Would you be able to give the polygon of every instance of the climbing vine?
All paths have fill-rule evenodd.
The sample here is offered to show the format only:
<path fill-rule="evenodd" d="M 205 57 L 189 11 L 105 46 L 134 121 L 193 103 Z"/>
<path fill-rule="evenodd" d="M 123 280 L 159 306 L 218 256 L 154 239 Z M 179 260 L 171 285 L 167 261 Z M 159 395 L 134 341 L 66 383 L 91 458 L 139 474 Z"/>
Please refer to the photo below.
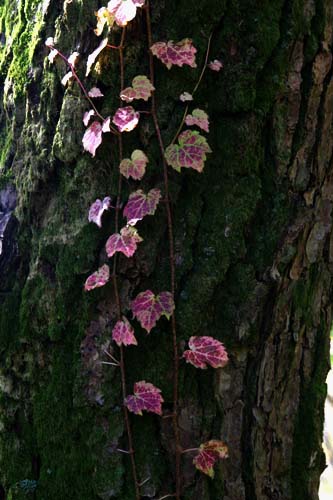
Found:
<path fill-rule="evenodd" d="M 175 312 L 175 304 L 177 295 L 175 273 L 174 231 L 169 189 L 169 167 L 180 173 L 185 168 L 203 172 L 207 155 L 212 152 L 204 133 L 209 133 L 209 118 L 205 111 L 196 107 L 190 111 L 190 107 L 207 67 L 213 71 L 221 71 L 222 61 L 215 60 L 208 63 L 212 34 L 209 38 L 204 62 L 196 84 L 191 92 L 183 92 L 178 98 L 186 104 L 183 117 L 171 143 L 166 146 L 160 129 L 155 85 L 154 58 L 171 70 L 173 66 L 197 68 L 196 57 L 197 51 L 191 39 L 186 38 L 178 42 L 153 40 L 149 0 L 111 0 L 106 7 L 102 7 L 96 13 L 97 23 L 95 34 L 99 37 L 105 35 L 98 47 L 87 57 L 86 77 L 88 77 L 101 52 L 109 49 L 112 58 L 115 52 L 119 59 L 119 106 L 112 116 L 103 117 L 95 104 L 95 99 L 103 99 L 103 94 L 98 87 L 92 87 L 89 91 L 78 75 L 76 67 L 80 54 L 76 52 L 67 57 L 61 52 L 52 38 L 45 40 L 50 52 L 48 56 L 51 63 L 59 56 L 67 65 L 69 70 L 61 81 L 65 87 L 71 80 L 77 83 L 90 106 L 83 116 L 83 122 L 86 128 L 82 141 L 84 150 L 94 157 L 107 134 L 116 136 L 118 144 L 119 170 L 117 199 L 113 207 L 110 196 L 91 204 L 88 216 L 89 221 L 102 228 L 103 212 L 113 209 L 115 214 L 115 230 L 104 243 L 107 257 L 112 260 L 112 265 L 105 263 L 87 278 L 83 289 L 89 292 L 112 281 L 118 318 L 112 329 L 112 339 L 118 347 L 119 356 L 108 351 L 109 364 L 120 369 L 124 417 L 129 450 L 118 450 L 130 455 L 135 495 L 137 500 L 141 498 L 140 489 L 141 485 L 137 470 L 130 414 L 142 415 L 143 410 L 172 420 L 174 439 L 175 473 L 175 490 L 161 498 L 173 497 L 181 499 L 181 470 L 182 454 L 194 453 L 193 464 L 199 470 L 213 478 L 214 472 L 213 467 L 217 460 L 227 457 L 228 451 L 226 444 L 214 439 L 189 449 L 182 448 L 179 424 L 179 369 L 182 362 L 189 363 L 199 369 L 224 367 L 228 361 L 228 355 L 222 343 L 210 336 L 192 336 L 181 356 Z M 170 349 L 173 353 L 173 406 L 171 414 L 163 415 L 163 396 L 160 389 L 150 381 L 140 380 L 135 383 L 132 391 L 127 387 L 125 347 L 138 345 L 134 328 L 126 314 L 119 293 L 117 258 L 120 253 L 131 259 L 142 239 L 137 228 L 141 220 L 148 216 L 154 216 L 162 202 L 166 212 L 169 255 L 170 290 L 143 290 L 132 301 L 130 307 L 133 317 L 149 335 L 163 315 L 170 321 L 171 329 Z M 144 177 L 149 159 L 144 151 L 134 150 L 129 158 L 123 158 L 123 135 L 132 131 L 140 124 L 141 113 L 147 113 L 153 123 L 161 159 L 161 180 L 164 192 L 154 186 L 147 192 L 137 189 L 131 193 L 125 206 L 121 207 L 121 199 L 123 178 L 139 181 Z M 125 68 L 124 56 L 127 24 L 134 19 L 139 8 L 145 12 L 146 20 L 149 75 L 136 75 L 130 85 L 125 88 Z M 150 103 L 150 111 L 137 111 L 134 106 L 139 99 Z M 111 31 L 120 32 L 119 45 L 110 45 L 108 35 Z M 126 221 L 122 228 L 121 220 Z"/>

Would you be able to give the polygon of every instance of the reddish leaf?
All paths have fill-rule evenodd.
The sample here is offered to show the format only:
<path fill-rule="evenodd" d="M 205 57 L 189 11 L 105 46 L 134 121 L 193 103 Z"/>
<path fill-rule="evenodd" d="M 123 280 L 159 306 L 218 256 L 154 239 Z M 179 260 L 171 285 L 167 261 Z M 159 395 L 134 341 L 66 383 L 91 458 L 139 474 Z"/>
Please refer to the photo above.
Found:
<path fill-rule="evenodd" d="M 192 114 L 187 115 L 185 119 L 185 121 L 186 125 L 191 126 L 195 125 L 202 129 L 203 130 L 208 133 L 209 131 L 209 124 L 208 115 L 202 110 L 197 108 L 193 110 Z"/>
<path fill-rule="evenodd" d="M 114 327 L 112 331 L 112 339 L 116 342 L 118 346 L 125 345 L 125 346 L 132 345 L 137 345 L 137 341 L 134 335 L 134 330 L 127 318 L 123 316 L 123 319 L 118 321 Z"/>
<path fill-rule="evenodd" d="M 104 286 L 109 280 L 109 275 L 110 275 L 109 271 L 109 266 L 105 264 L 101 267 L 94 273 L 88 277 L 85 283 L 84 287 L 85 291 L 89 291 L 94 289 L 100 287 Z"/>
<path fill-rule="evenodd" d="M 138 190 L 131 194 L 127 203 L 124 209 L 123 214 L 127 219 L 127 223 L 132 226 L 136 224 L 140 220 L 141 220 L 147 215 L 153 215 L 155 212 L 161 196 L 160 190 L 155 188 L 149 191 L 147 195 L 141 190 Z"/>
<path fill-rule="evenodd" d="M 116 233 L 110 236 L 106 243 L 106 250 L 108 257 L 112 257 L 116 252 L 121 252 L 127 257 L 133 256 L 137 248 L 137 243 L 143 241 L 141 237 L 138 234 L 136 229 L 132 227 L 125 227 L 121 229 L 120 234 Z"/>
<path fill-rule="evenodd" d="M 155 296 L 152 291 L 146 289 L 146 291 L 139 293 L 136 298 L 132 302 L 131 307 L 133 314 L 133 316 L 137 318 L 143 328 L 149 333 L 163 314 L 169 319 L 173 312 L 175 307 L 173 298 L 171 292 L 161 292 L 159 295 Z"/>
<path fill-rule="evenodd" d="M 154 55 L 162 61 L 167 67 L 169 69 L 174 65 L 180 66 L 188 65 L 194 68 L 197 67 L 195 60 L 195 55 L 197 50 L 192 44 L 192 40 L 187 38 L 177 43 L 170 41 L 166 43 L 164 42 L 158 42 L 153 45 L 150 49 Z"/>
<path fill-rule="evenodd" d="M 134 150 L 131 156 L 131 159 L 123 159 L 120 164 L 120 170 L 121 174 L 127 178 L 131 177 L 135 180 L 140 180 L 144 176 L 147 163 L 148 163 L 148 159 L 144 152 L 140 150 Z"/>
<path fill-rule="evenodd" d="M 143 410 L 161 415 L 162 413 L 162 404 L 164 400 L 161 395 L 161 390 L 156 387 L 152 384 L 144 381 L 134 383 L 134 395 L 127 396 L 124 402 L 128 410 L 138 415 L 142 415 Z"/>
<path fill-rule="evenodd" d="M 102 142 L 102 126 L 100 122 L 94 121 L 87 130 L 86 130 L 82 140 L 83 146 L 85 150 L 91 153 L 94 158 L 97 149 Z"/>
<path fill-rule="evenodd" d="M 193 96 L 189 93 L 185 91 L 185 92 L 182 93 L 179 98 L 182 102 L 191 101 L 193 101 Z"/>
<path fill-rule="evenodd" d="M 111 201 L 110 197 L 105 197 L 102 202 L 100 199 L 96 199 L 96 200 L 91 206 L 89 210 L 89 213 L 88 218 L 89 222 L 93 222 L 99 226 L 100 228 L 102 225 L 102 216 L 104 212 L 104 211 L 109 209 L 111 205 Z"/>
<path fill-rule="evenodd" d="M 218 72 L 223 68 L 223 63 L 220 61 L 216 59 L 215 60 L 210 62 L 207 66 L 212 70 Z"/>
<path fill-rule="evenodd" d="M 180 134 L 178 139 L 179 145 L 173 144 L 168 146 L 165 152 L 165 157 L 168 164 L 176 170 L 180 172 L 181 168 L 192 168 L 200 172 L 202 172 L 206 158 L 206 153 L 212 152 L 205 137 L 201 136 L 198 131 L 186 130 Z"/>
<path fill-rule="evenodd" d="M 194 458 L 193 463 L 197 469 L 208 475 L 212 478 L 214 477 L 214 472 L 213 468 L 215 463 L 218 459 L 223 459 L 228 457 L 228 449 L 226 445 L 221 441 L 216 440 L 212 440 L 207 442 L 200 445 L 199 451 L 198 455 Z"/>
<path fill-rule="evenodd" d="M 87 63 L 86 76 L 88 76 L 91 70 L 92 66 L 95 62 L 98 56 L 107 45 L 108 43 L 108 38 L 104 38 L 106 39 L 103 39 L 99 46 L 88 56 Z"/>
<path fill-rule="evenodd" d="M 93 87 L 88 93 L 89 97 L 95 98 L 102 97 L 104 96 L 102 92 L 101 92 L 99 88 L 95 87 Z"/>
<path fill-rule="evenodd" d="M 122 27 L 127 25 L 127 23 L 135 18 L 136 14 L 137 7 L 141 7 L 145 4 L 145 0 L 111 0 L 108 4 L 108 8 L 109 12 L 115 16 L 115 20 L 118 26 Z"/>
<path fill-rule="evenodd" d="M 110 117 L 108 117 L 103 121 L 102 126 L 102 131 L 103 133 L 107 132 L 110 132 L 111 131 L 110 128 Z"/>
<path fill-rule="evenodd" d="M 189 341 L 189 346 L 190 350 L 186 350 L 183 355 L 187 363 L 190 363 L 196 367 L 204 369 L 209 365 L 214 368 L 219 368 L 223 367 L 227 364 L 228 360 L 227 352 L 223 344 L 219 341 L 209 336 L 192 336 Z"/>
<path fill-rule="evenodd" d="M 127 106 L 128 107 L 119 108 L 116 112 L 112 120 L 115 125 L 116 125 L 120 132 L 125 132 L 123 131 L 129 132 L 133 130 L 137 125 L 139 121 L 139 117 L 140 117 L 139 113 L 135 111 L 133 107 Z"/>
<path fill-rule="evenodd" d="M 97 18 L 97 25 L 95 30 L 94 31 L 97 36 L 100 36 L 102 33 L 105 25 L 109 26 L 107 27 L 111 29 L 114 23 L 114 17 L 106 7 L 101 7 L 95 14 Z"/>
<path fill-rule="evenodd" d="M 120 95 L 121 99 L 127 102 L 131 102 L 135 99 L 142 99 L 146 101 L 150 98 L 152 93 L 155 89 L 148 78 L 142 75 L 139 75 L 134 78 L 132 82 L 132 87 L 129 87 L 121 91 Z"/>
<path fill-rule="evenodd" d="M 85 112 L 83 118 L 83 122 L 86 127 L 88 126 L 89 122 L 91 117 L 96 115 L 95 111 L 92 109 L 90 110 Z"/>

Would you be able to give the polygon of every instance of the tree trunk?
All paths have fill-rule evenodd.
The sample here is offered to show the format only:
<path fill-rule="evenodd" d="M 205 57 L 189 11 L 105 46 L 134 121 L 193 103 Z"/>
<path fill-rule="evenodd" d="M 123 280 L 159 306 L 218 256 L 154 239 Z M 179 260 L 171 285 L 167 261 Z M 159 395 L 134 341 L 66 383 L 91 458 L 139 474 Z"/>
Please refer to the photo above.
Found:
<path fill-rule="evenodd" d="M 317 500 L 318 480 L 325 463 L 321 447 L 326 374 L 329 366 L 333 255 L 332 222 L 333 86 L 332 53 L 333 5 L 331 0 L 209 0 L 167 1 L 152 2 L 153 41 L 192 38 L 197 49 L 198 68 L 165 68 L 156 60 L 156 97 L 163 138 L 168 145 L 177 129 L 184 109 L 177 99 L 182 92 L 192 90 L 204 60 L 209 35 L 213 31 L 210 59 L 223 59 L 224 69 L 219 73 L 208 71 L 196 96 L 195 105 L 208 111 L 212 128 L 208 140 L 212 150 L 202 175 L 190 170 L 181 174 L 169 169 L 176 252 L 176 316 L 181 349 L 192 335 L 210 335 L 224 342 L 231 360 L 225 369 L 198 370 L 180 362 L 180 423 L 182 447 L 192 448 L 209 439 L 223 439 L 229 447 L 229 458 L 218 465 L 213 480 L 194 470 L 191 453 L 182 457 L 182 498 L 206 500 Z M 134 499 L 129 456 L 116 450 L 126 448 L 119 369 L 104 364 L 116 315 L 115 299 L 111 285 L 87 294 L 82 291 L 85 280 L 105 259 L 104 244 L 114 226 L 114 213 L 105 216 L 102 230 L 87 222 L 87 210 L 96 197 L 117 196 L 118 164 L 116 140 L 107 136 L 94 159 L 82 150 L 83 112 L 89 108 L 75 83 L 64 89 L 60 82 L 67 69 L 61 62 L 49 64 L 44 40 L 51 35 L 65 55 L 77 49 L 82 56 L 79 74 L 85 75 L 84 60 L 100 42 L 93 32 L 99 2 L 91 0 L 42 1 L 33 0 L 2 0 L 0 8 L 1 147 L 0 246 L 0 395 L 0 498 L 51 500 Z M 131 417 L 142 497 L 158 498 L 174 491 L 174 450 L 171 420 L 149 415 Z M 157 215 L 142 222 L 139 229 L 144 239 L 134 259 L 119 258 L 120 294 L 124 310 L 139 290 L 168 290 L 169 282 L 166 212 L 162 206 Z M 166 411 L 172 407 L 172 347 L 169 321 L 161 320 L 148 337 L 135 323 L 139 346 L 126 350 L 127 391 L 131 394 L 134 381 L 146 379 L 162 389 Z M 143 187 L 162 184 L 160 154 L 149 115 L 143 118 L 141 127 L 124 138 L 126 155 L 139 146 L 151 160 Z M 144 14 L 140 8 L 136 20 L 129 26 L 125 51 L 126 83 L 148 71 Z M 117 54 L 108 52 L 99 58 L 99 70 L 85 84 L 100 86 L 104 91 L 103 115 L 113 114 L 118 105 L 119 73 Z M 124 202 L 138 184 L 125 183 L 122 195 Z M 119 29 L 111 37 L 118 43 Z"/>

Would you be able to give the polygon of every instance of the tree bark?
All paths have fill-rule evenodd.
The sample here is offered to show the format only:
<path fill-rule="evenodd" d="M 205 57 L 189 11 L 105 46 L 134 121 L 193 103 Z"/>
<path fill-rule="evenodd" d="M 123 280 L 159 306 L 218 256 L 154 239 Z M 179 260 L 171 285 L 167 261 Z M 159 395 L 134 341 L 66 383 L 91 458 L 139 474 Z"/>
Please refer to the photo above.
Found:
<path fill-rule="evenodd" d="M 180 68 L 167 69 L 156 63 L 156 97 L 163 138 L 168 145 L 179 125 L 183 110 L 177 96 L 193 88 L 203 62 L 209 34 L 213 32 L 210 59 L 223 59 L 223 72 L 207 72 L 194 105 L 207 110 L 212 127 L 208 140 L 213 151 L 202 173 L 169 171 L 176 252 L 176 315 L 181 349 L 192 335 L 210 335 L 224 342 L 231 360 L 225 369 L 200 371 L 180 362 L 180 423 L 182 447 L 190 449 L 211 438 L 223 439 L 229 446 L 229 458 L 218 465 L 213 481 L 194 470 L 190 453 L 182 457 L 182 498 L 209 500 L 315 500 L 324 460 L 321 444 L 331 321 L 333 242 L 331 234 L 332 219 L 333 87 L 332 54 L 333 6 L 331 0 L 222 1 L 212 0 L 152 2 L 153 40 L 179 40 L 190 36 L 198 50 L 198 69 Z M 81 52 L 80 75 L 85 73 L 84 60 L 100 42 L 93 32 L 98 1 L 78 0 L 39 2 L 35 0 L 3 0 L 0 9 L 1 147 L 0 246 L 0 498 L 51 500 L 134 499 L 129 456 L 116 451 L 126 447 L 119 370 L 103 364 L 117 313 L 111 285 L 87 294 L 82 291 L 85 278 L 105 261 L 104 244 L 114 227 L 113 212 L 104 217 L 102 231 L 87 222 L 87 209 L 96 198 L 117 195 L 118 165 L 116 139 L 107 137 L 93 160 L 82 148 L 82 116 L 88 105 L 75 83 L 64 89 L 60 82 L 67 69 L 61 61 L 49 65 L 44 39 L 53 35 L 62 53 Z M 171 420 L 147 415 L 131 418 L 142 498 L 158 498 L 174 490 L 174 456 Z M 168 290 L 169 280 L 166 213 L 162 207 L 156 216 L 142 222 L 140 230 L 144 239 L 134 259 L 119 258 L 120 296 L 125 312 L 135 294 L 145 289 Z M 166 410 L 172 409 L 172 346 L 170 324 L 163 319 L 148 337 L 135 325 L 140 346 L 126 350 L 127 391 L 131 393 L 134 381 L 146 379 L 162 389 Z M 148 115 L 142 118 L 142 126 L 124 139 L 126 156 L 136 147 L 145 150 L 151 162 L 142 186 L 163 185 L 162 167 L 153 126 Z M 141 10 L 128 30 L 125 53 L 126 83 L 137 74 L 147 74 L 148 68 L 144 15 Z M 117 56 L 109 52 L 99 58 L 99 69 L 86 84 L 98 84 L 106 95 L 100 110 L 107 116 L 118 107 L 119 73 Z M 124 202 L 136 184 L 126 183 L 122 195 Z"/>

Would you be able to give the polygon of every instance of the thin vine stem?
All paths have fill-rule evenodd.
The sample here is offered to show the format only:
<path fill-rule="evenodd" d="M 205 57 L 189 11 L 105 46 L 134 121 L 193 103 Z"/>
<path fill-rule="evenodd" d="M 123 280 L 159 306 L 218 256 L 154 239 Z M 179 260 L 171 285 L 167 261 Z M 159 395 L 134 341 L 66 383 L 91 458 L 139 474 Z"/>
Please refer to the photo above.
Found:
<path fill-rule="evenodd" d="M 123 408 L 125 424 L 127 434 L 128 442 L 135 492 L 135 496 L 136 500 L 140 500 L 141 498 L 136 463 L 135 459 L 132 433 L 128 411 L 124 403 L 123 404 Z M 117 277 L 117 254 L 115 254 L 113 264 L 113 283 L 118 319 L 122 320 L 122 310 Z M 120 92 L 124 87 L 124 58 L 123 53 L 126 34 L 126 28 L 123 27 L 120 44 L 118 47 L 119 55 L 120 79 Z M 124 348 L 122 344 L 120 347 L 120 369 L 121 377 L 122 397 L 124 402 L 127 395 L 125 361 Z M 119 233 L 119 217 L 122 183 L 122 176 L 119 171 L 118 183 L 115 219 L 115 232 Z M 123 145 L 122 134 L 118 134 L 119 163 L 123 158 Z M 122 100 L 120 100 L 120 107 L 124 106 Z"/>
<path fill-rule="evenodd" d="M 191 94 L 192 96 L 195 94 L 199 87 L 207 67 L 208 60 L 209 56 L 211 41 L 213 33 L 213 31 L 212 31 L 208 39 L 208 41 L 205 58 L 204 64 L 201 71 L 199 78 Z M 178 128 L 176 133 L 171 142 L 171 144 L 175 144 L 174 143 L 177 139 L 183 127 L 189 109 L 189 105 L 186 105 L 180 125 Z"/>
<path fill-rule="evenodd" d="M 175 460 L 176 464 L 175 473 L 176 486 L 175 499 L 180 500 L 181 484 L 181 451 L 180 432 L 178 422 L 179 376 L 179 359 L 177 333 L 175 314 L 173 313 L 171 317 L 171 324 L 173 347 L 173 410 L 172 419 L 175 442 Z M 165 201 L 167 216 L 169 247 L 170 275 L 171 293 L 175 301 L 176 288 L 175 281 L 175 262 L 174 241 L 172 215 L 170 201 L 169 188 L 168 167 L 165 158 L 165 150 L 158 120 L 155 94 L 153 92 L 151 100 L 151 114 L 154 124 L 155 130 L 158 140 L 163 166 Z M 153 45 L 150 11 L 150 2 L 148 0 L 145 7 L 146 14 L 148 42 L 149 48 Z M 154 87 L 154 66 L 153 55 L 149 49 L 149 60 L 150 80 Z"/>

